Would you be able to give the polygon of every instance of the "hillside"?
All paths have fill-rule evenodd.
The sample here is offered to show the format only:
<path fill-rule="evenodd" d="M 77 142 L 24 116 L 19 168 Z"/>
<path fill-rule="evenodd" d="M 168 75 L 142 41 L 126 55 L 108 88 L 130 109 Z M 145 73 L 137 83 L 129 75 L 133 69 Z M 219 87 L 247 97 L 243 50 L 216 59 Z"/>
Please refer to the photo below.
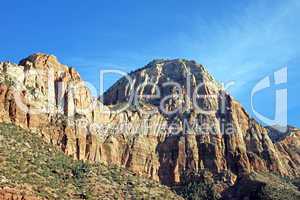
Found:
<path fill-rule="evenodd" d="M 11 124 L 5 124 L 1 123 L 0 128 L 0 200 L 9 200 L 13 199 L 20 200 L 61 199 L 145 199 L 182 199 L 182 197 L 176 195 L 171 189 L 161 185 L 156 182 L 137 176 L 131 172 L 116 166 L 110 167 L 99 164 L 92 164 L 74 160 L 65 155 L 57 148 L 42 141 L 40 137 L 28 132 L 21 128 Z M 288 181 L 278 177 L 277 175 L 266 174 L 251 174 L 240 179 L 237 184 L 225 193 L 224 199 L 240 199 L 248 197 L 250 199 L 264 199 L 277 200 L 286 199 L 295 200 L 300 198 L 300 193 L 290 180 Z M 207 198 L 212 199 L 219 199 L 221 194 L 218 194 L 214 185 L 196 181 L 192 184 L 175 188 L 173 189 L 188 200 L 203 200 Z M 299 184 L 295 179 L 294 185 Z"/>
<path fill-rule="evenodd" d="M 118 199 L 181 199 L 166 187 L 160 185 L 156 182 L 137 176 L 131 172 L 113 165 L 109 167 L 99 164 L 92 164 L 76 161 L 65 155 L 55 147 L 44 142 L 39 137 L 20 128 L 14 125 L 1 123 L 0 128 L 0 200 L 16 199 L 20 200 L 43 199 Z"/>
<path fill-rule="evenodd" d="M 297 189 L 297 184 L 299 184 L 299 180 L 295 179 L 285 179 L 277 175 L 268 173 L 252 173 L 252 174 L 242 177 L 238 181 L 235 186 L 229 189 L 224 195 L 224 199 L 233 200 L 247 199 L 264 200 L 282 200 L 287 199 L 292 200 L 296 200 L 300 199 L 300 192 L 298 187 Z"/>

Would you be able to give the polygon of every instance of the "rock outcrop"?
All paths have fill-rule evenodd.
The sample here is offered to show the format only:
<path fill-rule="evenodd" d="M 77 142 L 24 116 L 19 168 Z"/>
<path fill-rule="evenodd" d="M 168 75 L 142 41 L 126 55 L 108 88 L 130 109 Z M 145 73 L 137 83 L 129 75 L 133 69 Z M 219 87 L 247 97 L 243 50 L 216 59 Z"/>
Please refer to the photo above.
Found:
<path fill-rule="evenodd" d="M 43 54 L 35 54 L 23 60 L 18 65 L 6 62 L 0 64 L 0 121 L 11 122 L 36 132 L 40 132 L 45 140 L 60 147 L 65 153 L 77 159 L 114 164 L 125 167 L 137 173 L 159 181 L 167 185 L 180 184 L 183 180 L 204 172 L 209 172 L 216 182 L 229 185 L 233 185 L 238 177 L 251 172 L 272 172 L 288 176 L 299 176 L 299 134 L 291 141 L 273 143 L 269 136 L 269 130 L 263 127 L 250 117 L 240 104 L 229 95 L 209 74 L 203 66 L 192 61 L 180 60 L 157 60 L 150 63 L 145 67 L 129 74 L 129 80 L 123 77 L 104 94 L 104 104 L 92 97 L 88 89 L 84 85 L 79 75 L 74 69 L 59 63 L 55 57 Z M 297 139 L 296 151 L 291 152 L 287 146 Z M 118 112 L 131 98 L 133 92 L 137 94 L 124 110 Z M 165 84 L 174 82 L 178 84 Z"/>
<path fill-rule="evenodd" d="M 299 168 L 300 162 L 300 130 L 294 127 L 289 126 L 286 132 L 282 133 L 271 127 L 268 127 L 270 137 L 271 137 L 272 141 L 274 141 L 276 149 L 279 154 L 280 159 L 284 162 L 287 167 L 289 171 Z M 298 175 L 300 174 L 295 174 L 296 177 L 300 176 Z"/>

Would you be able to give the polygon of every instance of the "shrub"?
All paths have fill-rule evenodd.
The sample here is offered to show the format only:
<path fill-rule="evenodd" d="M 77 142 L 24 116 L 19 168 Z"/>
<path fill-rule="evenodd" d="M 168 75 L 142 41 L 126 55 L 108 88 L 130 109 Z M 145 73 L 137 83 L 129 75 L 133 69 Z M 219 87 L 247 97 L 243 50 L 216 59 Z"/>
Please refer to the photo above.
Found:
<path fill-rule="evenodd" d="M 181 187 L 179 194 L 188 200 L 217 200 L 217 194 L 214 189 L 213 184 L 211 184 L 204 182 L 191 182 L 185 186 Z"/>

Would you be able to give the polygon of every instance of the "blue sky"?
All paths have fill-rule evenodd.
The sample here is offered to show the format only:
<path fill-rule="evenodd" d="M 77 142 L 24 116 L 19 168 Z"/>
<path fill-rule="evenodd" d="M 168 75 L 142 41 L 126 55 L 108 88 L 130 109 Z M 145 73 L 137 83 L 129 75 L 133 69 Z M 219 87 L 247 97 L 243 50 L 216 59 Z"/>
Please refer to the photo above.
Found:
<path fill-rule="evenodd" d="M 192 59 L 206 66 L 216 79 L 223 82 L 234 81 L 235 85 L 230 89 L 233 96 L 241 102 L 251 114 L 250 93 L 257 81 L 284 66 L 288 66 L 288 84 L 284 87 L 288 87 L 288 120 L 290 124 L 300 127 L 300 107 L 298 94 L 300 87 L 298 80 L 300 73 L 300 0 L 244 0 L 186 1 L 154 0 L 150 1 L 132 0 L 125 1 L 95 0 L 78 1 L 64 0 L 25 1 L 11 0 L 1 2 L 0 22 L 1 26 L 0 39 L 0 60 L 8 60 L 17 62 L 22 58 L 35 52 L 43 52 L 56 55 L 62 63 L 75 67 L 86 80 L 99 87 L 99 69 L 120 69 L 129 72 L 146 64 L 154 58 L 183 58 Z M 257 94 L 254 100 L 255 106 L 258 111 L 270 117 L 274 114 L 274 98 L 276 86 Z M 115 77 L 107 80 L 107 87 L 115 81 Z"/>

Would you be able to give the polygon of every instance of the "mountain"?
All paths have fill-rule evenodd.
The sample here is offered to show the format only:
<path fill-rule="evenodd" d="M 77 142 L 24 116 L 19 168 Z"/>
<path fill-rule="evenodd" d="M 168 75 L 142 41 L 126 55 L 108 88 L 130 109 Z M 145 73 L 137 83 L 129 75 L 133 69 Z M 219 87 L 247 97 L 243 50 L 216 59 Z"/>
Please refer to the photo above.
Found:
<path fill-rule="evenodd" d="M 192 61 L 182 60 L 176 60 L 157 60 L 150 63 L 145 67 L 129 74 L 129 78 L 135 84 L 131 84 L 127 77 L 122 78 L 104 94 L 104 103 L 108 105 L 119 104 L 128 100 L 133 91 L 138 93 L 143 97 L 138 99 L 138 103 L 146 103 L 156 107 L 163 107 L 157 115 L 165 119 L 165 123 L 170 124 L 174 123 L 179 124 L 180 135 L 176 137 L 167 137 L 158 149 L 159 152 L 167 164 L 166 166 L 161 166 L 162 170 L 172 171 L 173 175 L 170 180 L 170 175 L 160 177 L 161 181 L 166 184 L 180 182 L 184 173 L 189 172 L 197 172 L 201 170 L 208 170 L 215 174 L 230 173 L 227 176 L 231 182 L 239 175 L 253 171 L 265 171 L 276 172 L 283 175 L 299 175 L 298 165 L 299 157 L 295 159 L 286 155 L 285 151 L 273 142 L 268 135 L 272 131 L 263 127 L 250 117 L 240 104 L 223 89 L 218 82 L 216 82 L 203 66 Z M 184 129 L 183 122 L 187 122 L 190 127 L 196 124 L 208 124 L 211 128 L 199 136 L 194 130 Z M 178 93 L 178 88 L 174 87 L 164 86 L 166 82 L 177 82 L 182 89 Z M 173 110 L 177 111 L 166 116 L 162 110 Z M 199 98 L 193 103 L 193 98 L 198 95 L 209 96 L 206 98 Z M 168 97 L 163 105 L 158 105 L 157 102 L 162 102 Z M 209 114 L 200 111 L 214 111 Z M 175 158 L 170 155 L 176 151 Z M 149 99 L 147 95 L 152 95 L 154 98 Z M 300 135 L 295 135 L 296 142 Z M 230 131 L 228 135 L 225 130 Z M 159 92 L 160 97 L 156 97 Z M 131 89 L 129 85 L 133 85 Z M 296 148 L 300 148 L 298 144 Z M 299 155 L 298 151 L 295 155 Z M 198 85 L 202 86 L 197 88 Z"/>
<path fill-rule="evenodd" d="M 207 71 L 203 66 L 193 61 L 179 59 L 171 60 L 154 60 L 144 67 L 133 72 L 117 81 L 101 98 L 93 97 L 76 70 L 60 63 L 55 56 L 38 53 L 30 56 L 15 64 L 8 62 L 0 63 L 0 122 L 13 123 L 38 135 L 46 142 L 56 146 L 73 159 L 123 167 L 137 174 L 154 180 L 171 187 L 180 188 L 192 183 L 205 180 L 213 184 L 214 190 L 221 195 L 237 184 L 244 178 L 254 173 L 276 174 L 282 177 L 299 177 L 300 172 L 299 143 L 299 134 L 272 141 L 270 129 L 264 127 L 249 116 L 245 110 Z"/>

